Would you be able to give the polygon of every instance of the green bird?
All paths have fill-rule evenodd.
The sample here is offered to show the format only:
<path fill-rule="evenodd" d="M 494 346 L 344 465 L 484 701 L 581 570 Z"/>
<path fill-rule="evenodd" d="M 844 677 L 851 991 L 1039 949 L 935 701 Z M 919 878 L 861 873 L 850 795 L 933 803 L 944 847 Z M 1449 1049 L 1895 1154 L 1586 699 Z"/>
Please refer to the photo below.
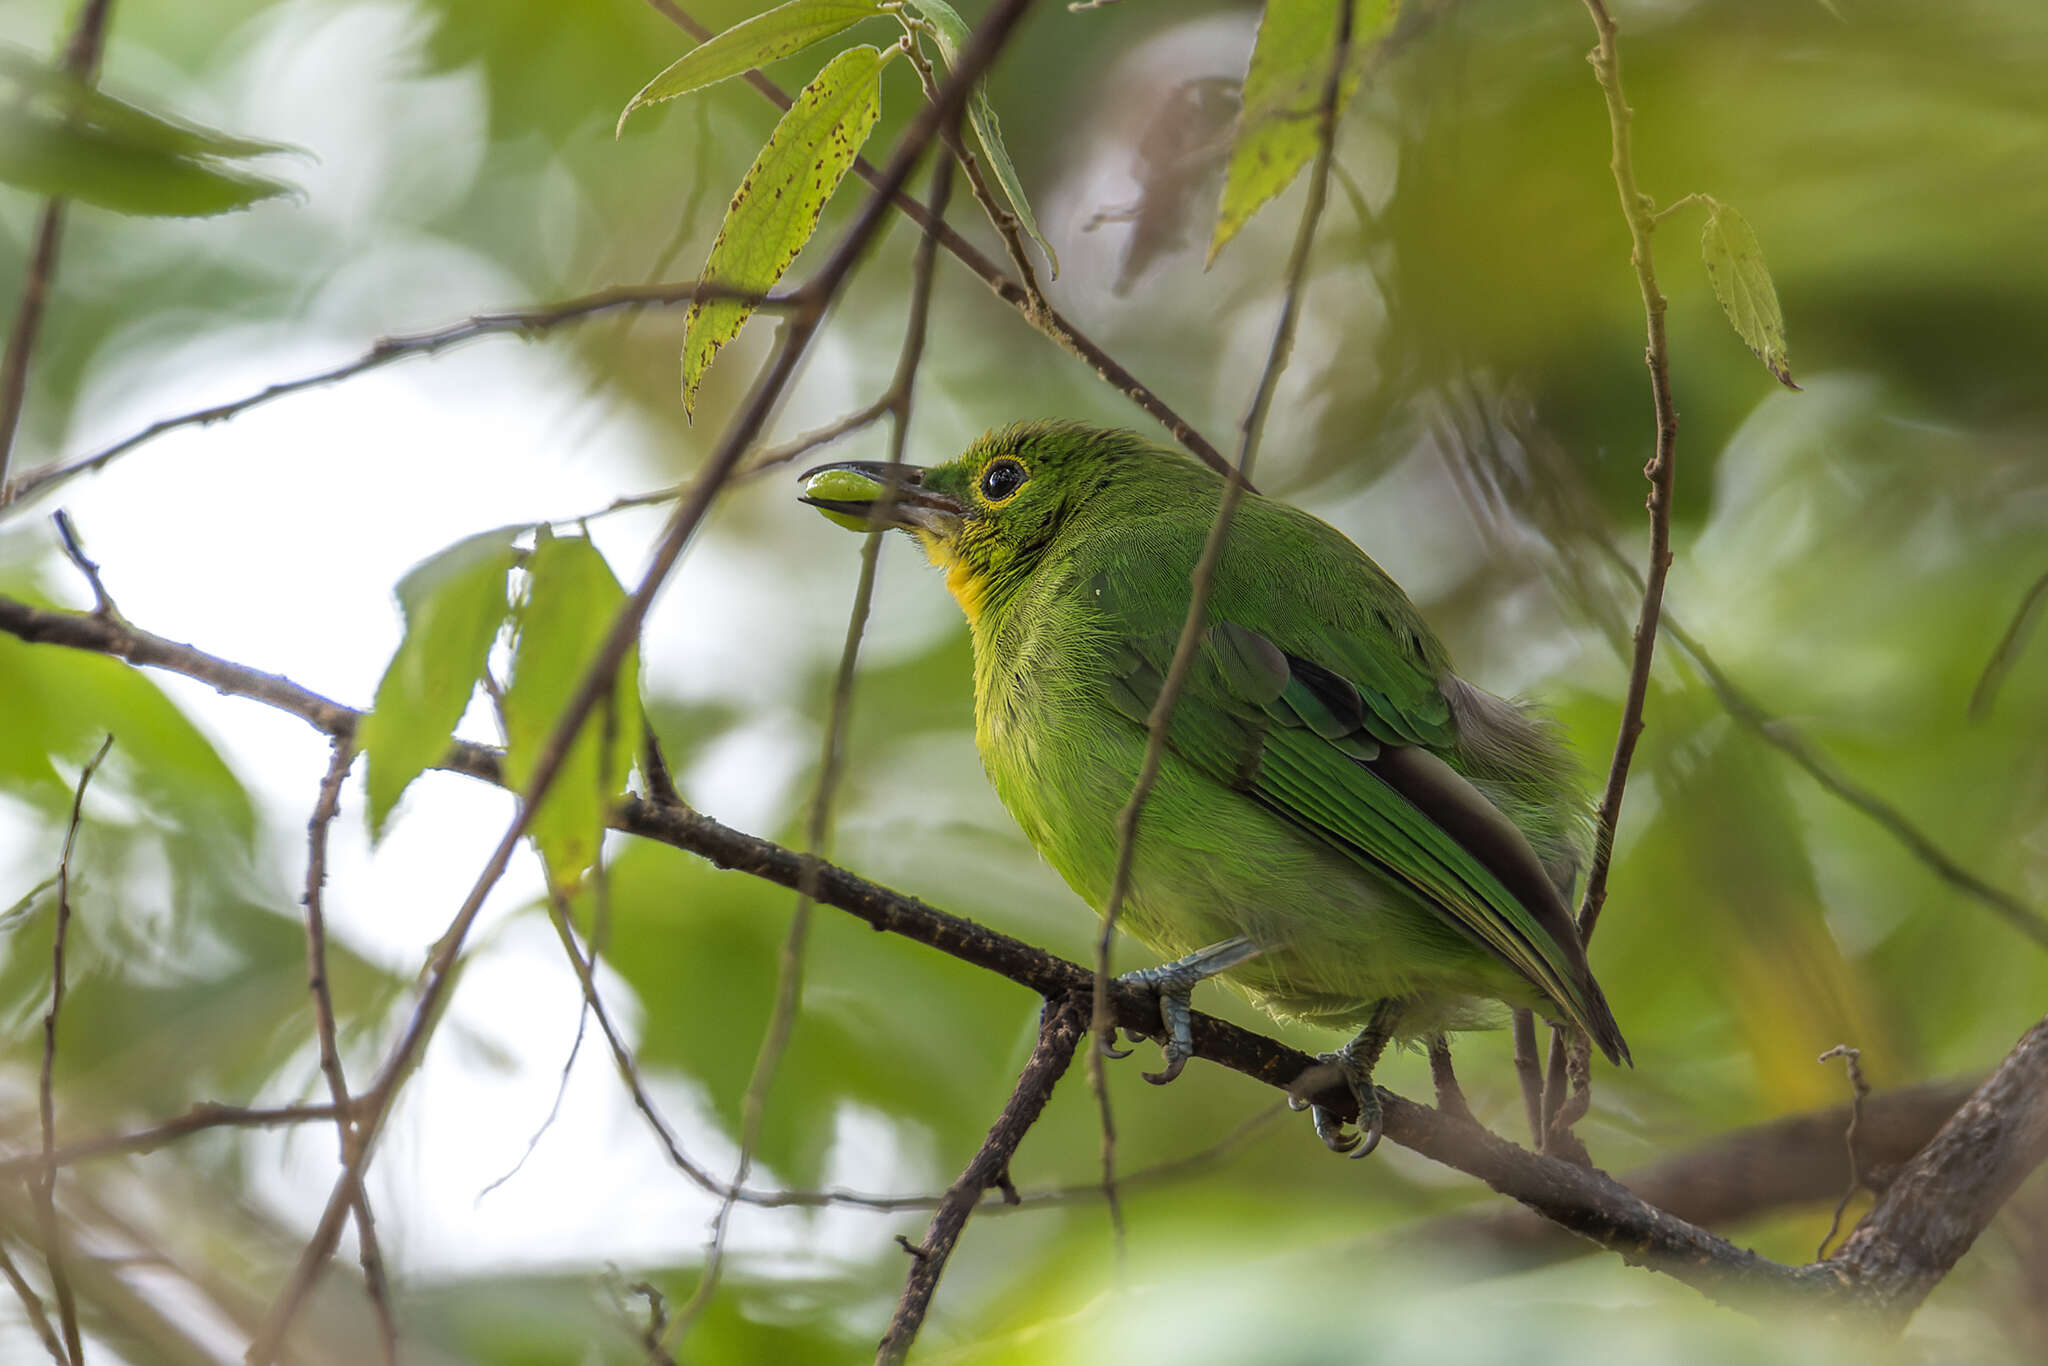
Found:
<path fill-rule="evenodd" d="M 1189 991 L 1217 975 L 1276 1018 L 1359 1031 L 1332 1063 L 1358 1102 L 1363 1141 L 1317 1107 L 1316 1131 L 1334 1151 L 1370 1152 L 1382 1125 L 1371 1073 L 1386 1044 L 1499 1023 L 1498 1001 L 1579 1029 L 1618 1065 L 1628 1049 L 1586 959 L 1566 902 L 1590 846 L 1591 820 L 1576 767 L 1550 722 L 1464 681 L 1403 590 L 1340 532 L 1302 511 L 1249 492 L 1238 507 L 1212 581 L 1201 647 L 1172 714 L 1159 774 L 1139 823 L 1121 927 L 1171 962 L 1125 976 L 1158 994 L 1168 1081 L 1190 1056 Z M 978 750 L 995 791 L 1032 843 L 1081 898 L 1103 913 L 1119 858 L 1118 822 L 1148 749 L 1148 721 L 1187 616 L 1192 576 L 1225 486 L 1218 473 L 1134 434 L 1067 423 L 1027 423 L 991 431 L 956 460 L 930 469 L 847 461 L 807 471 L 805 500 L 854 530 L 879 524 L 909 530 L 941 568 L 972 629 Z"/>

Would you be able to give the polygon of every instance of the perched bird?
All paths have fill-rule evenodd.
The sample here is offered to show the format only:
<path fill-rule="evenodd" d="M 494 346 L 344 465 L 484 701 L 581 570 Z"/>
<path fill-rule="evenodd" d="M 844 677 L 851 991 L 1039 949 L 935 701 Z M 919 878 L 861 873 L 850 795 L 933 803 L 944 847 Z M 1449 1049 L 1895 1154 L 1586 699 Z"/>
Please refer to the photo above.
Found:
<path fill-rule="evenodd" d="M 1590 819 L 1575 767 L 1550 723 L 1463 681 L 1403 590 L 1340 532 L 1298 509 L 1249 493 L 1238 507 L 1214 575 L 1202 645 L 1173 713 L 1158 778 L 1140 820 L 1121 926 L 1171 962 L 1125 976 L 1159 995 L 1169 1081 L 1189 1057 L 1188 993 L 1199 980 L 1218 975 L 1275 1017 L 1359 1031 L 1332 1062 L 1358 1101 L 1365 1143 L 1318 1108 L 1316 1129 L 1330 1148 L 1362 1155 L 1378 1140 L 1381 1116 L 1370 1074 L 1387 1043 L 1498 1023 L 1500 1001 L 1578 1028 L 1616 1064 L 1628 1049 L 1583 954 L 1566 902 L 1590 841 Z M 1066 423 L 1028 423 L 991 431 L 955 461 L 927 469 L 848 461 L 807 471 L 805 500 L 855 530 L 878 523 L 911 531 L 939 567 L 972 628 L 978 749 L 995 790 L 1036 848 L 1086 902 L 1104 912 L 1119 856 L 1118 813 L 1129 799 L 1148 744 L 1147 724 L 1189 609 L 1191 578 L 1225 485 L 1216 472 L 1133 434 Z"/>

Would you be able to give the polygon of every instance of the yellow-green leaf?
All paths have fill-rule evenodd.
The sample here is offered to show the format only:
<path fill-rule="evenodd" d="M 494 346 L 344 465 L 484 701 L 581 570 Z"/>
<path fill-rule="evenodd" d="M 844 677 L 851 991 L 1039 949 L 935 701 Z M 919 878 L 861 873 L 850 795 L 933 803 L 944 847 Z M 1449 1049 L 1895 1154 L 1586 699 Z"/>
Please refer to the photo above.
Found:
<path fill-rule="evenodd" d="M 614 134 L 622 130 L 627 118 L 637 109 L 674 98 L 730 78 L 802 50 L 885 11 L 882 0 L 793 0 L 738 24 L 709 39 L 661 72 L 632 98 L 621 114 Z"/>
<path fill-rule="evenodd" d="M 380 836 L 403 791 L 429 765 L 441 758 L 484 670 L 490 646 L 508 615 L 507 576 L 515 560 L 513 540 L 524 528 L 504 527 L 466 538 L 419 564 L 398 583 L 397 594 L 405 620 L 405 635 L 378 685 L 373 710 L 358 730 L 357 743 L 366 755 L 366 795 L 372 837 Z"/>
<path fill-rule="evenodd" d="M 1747 346 L 1785 387 L 1798 390 L 1790 374 L 1783 316 L 1775 288 L 1756 237 L 1746 220 L 1734 209 L 1708 197 L 1709 212 L 1702 238 L 1702 256 L 1715 294 L 1728 319 Z"/>
<path fill-rule="evenodd" d="M 772 288 L 812 236 L 824 207 L 855 160 L 879 117 L 882 52 L 871 46 L 856 46 L 837 55 L 801 93 L 783 117 L 737 189 L 702 272 L 701 280 L 763 295 Z M 692 411 L 702 377 L 718 350 L 734 338 L 753 311 L 753 304 L 732 299 L 695 302 L 688 311 L 683 362 L 683 399 L 686 413 Z"/>
<path fill-rule="evenodd" d="M 1207 259 L 1210 264 L 1260 207 L 1284 190 L 1314 155 L 1318 146 L 1321 102 L 1338 38 L 1339 0 L 1268 0 L 1249 62 L 1217 219 Z M 1363 68 L 1359 56 L 1391 27 L 1397 11 L 1397 0 L 1353 0 L 1349 56 L 1339 89 L 1338 108 L 1340 114 L 1358 88 Z"/>
<path fill-rule="evenodd" d="M 978 80 L 967 108 L 968 120 L 987 163 L 1019 223 L 1045 253 L 1054 277 L 1058 274 L 1058 257 L 1039 229 L 1010 156 L 1002 139 L 1000 125 L 987 93 L 985 80 Z M 942 60 L 949 70 L 957 67 L 959 56 L 972 31 L 961 16 L 946 0 L 911 0 L 912 7 L 932 25 Z"/>
<path fill-rule="evenodd" d="M 567 705 L 604 644 L 627 596 L 605 561 L 586 538 L 543 535 L 527 565 L 530 581 L 520 609 L 510 682 L 503 701 L 507 781 L 516 790 L 525 790 Z M 555 889 L 572 890 L 599 856 L 606 811 L 620 793 L 642 729 L 636 648 L 625 655 L 611 691 L 585 721 L 528 829 Z"/>

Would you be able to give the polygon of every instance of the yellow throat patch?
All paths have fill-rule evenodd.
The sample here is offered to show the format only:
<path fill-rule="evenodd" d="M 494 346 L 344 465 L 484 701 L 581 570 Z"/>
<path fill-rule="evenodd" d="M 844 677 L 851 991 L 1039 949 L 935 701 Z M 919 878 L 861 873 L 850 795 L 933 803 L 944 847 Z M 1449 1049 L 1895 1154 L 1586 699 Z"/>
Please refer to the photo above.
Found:
<path fill-rule="evenodd" d="M 961 607 L 970 625 L 976 625 L 985 599 L 986 580 L 978 568 L 956 553 L 954 547 L 927 533 L 920 532 L 919 536 L 930 562 L 946 571 L 945 582 L 949 591 Z"/>

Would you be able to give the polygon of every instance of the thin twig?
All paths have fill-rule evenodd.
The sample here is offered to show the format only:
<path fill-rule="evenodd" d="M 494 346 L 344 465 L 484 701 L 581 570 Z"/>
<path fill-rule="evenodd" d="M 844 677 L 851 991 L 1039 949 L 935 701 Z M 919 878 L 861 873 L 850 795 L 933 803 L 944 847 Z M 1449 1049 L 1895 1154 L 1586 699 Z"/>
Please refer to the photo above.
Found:
<path fill-rule="evenodd" d="M 67 512 L 61 509 L 52 514 L 63 552 L 86 579 L 95 599 L 95 613 L 118 618 L 119 614 L 101 579 L 100 566 L 86 555 L 80 538 Z"/>
<path fill-rule="evenodd" d="M 1622 88 L 1615 26 L 1602 0 L 1585 0 L 1599 38 L 1589 57 L 1606 100 L 1612 149 L 1611 168 L 1631 237 L 1631 259 L 1645 310 L 1647 339 L 1646 352 L 1657 432 L 1654 455 L 1643 471 L 1649 483 L 1650 536 L 1642 602 L 1634 635 L 1634 653 L 1614 754 L 1597 817 L 1595 849 L 1577 922 L 1582 941 L 1589 942 L 1604 903 L 1615 834 L 1634 751 L 1640 736 L 1666 578 L 1670 566 L 1669 525 L 1674 483 L 1678 421 L 1671 390 L 1665 324 L 1666 300 L 1657 286 L 1651 247 L 1652 205 L 1637 187 L 1631 154 L 1630 127 L 1632 116 Z"/>
<path fill-rule="evenodd" d="M 1512 1013 L 1513 1060 L 1523 1101 L 1531 1144 L 1540 1150 L 1544 1138 L 1543 1069 L 1538 1053 L 1536 1028 L 1533 1011 L 1517 1007 Z"/>
<path fill-rule="evenodd" d="M 1225 457 L 1186 420 L 1112 356 L 1057 311 L 1044 304 L 1034 313 L 1031 295 L 1019 281 L 1005 273 L 1000 265 L 949 225 L 932 221 L 923 204 L 897 187 L 885 187 L 885 174 L 863 157 L 856 157 L 852 170 L 872 187 L 889 189 L 889 203 L 925 231 L 935 234 L 940 246 L 969 269 L 1031 325 L 1091 369 L 1099 377 L 1167 429 L 1170 435 L 1192 454 L 1220 474 L 1231 468 Z M 647 0 L 650 6 L 701 43 L 715 35 L 673 0 Z M 788 110 L 792 98 L 760 70 L 750 70 L 743 79 L 779 109 Z"/>
<path fill-rule="evenodd" d="M 913 1248 L 907 1282 L 876 1354 L 876 1366 L 901 1366 L 924 1322 L 939 1280 L 963 1230 L 988 1189 L 1007 1184 L 1010 1164 L 1020 1143 L 1041 1114 L 1061 1076 L 1065 1073 L 1082 1036 L 1083 1011 L 1076 998 L 1062 997 L 1044 1006 L 1037 1042 L 1011 1094 L 982 1145 L 947 1192 L 931 1220 L 922 1243 Z"/>
<path fill-rule="evenodd" d="M 339 812 L 340 792 L 355 757 L 351 741 L 337 738 L 309 821 L 306 883 L 302 901 L 306 916 L 308 986 L 313 1003 L 320 1064 L 335 1110 L 340 1159 L 345 1163 L 352 1159 L 360 1136 L 351 1116 L 351 1100 L 338 1048 L 335 1015 L 328 978 L 324 902 L 328 833 Z M 397 1359 L 397 1333 L 386 1268 L 367 1191 L 359 1185 L 355 1193 L 354 1216 L 367 1295 L 378 1324 L 381 1356 L 386 1366 L 393 1366 Z"/>
<path fill-rule="evenodd" d="M 2048 947 L 2048 918 L 2010 893 L 1986 881 L 1945 850 L 1892 804 L 1848 776 L 1788 723 L 1768 712 L 1728 676 L 1697 639 L 1668 617 L 1662 626 L 1706 679 L 1722 706 L 1736 721 L 1787 756 L 1827 791 L 1875 821 L 1941 880 L 1992 911 L 2013 928 L 2044 947 Z"/>
<path fill-rule="evenodd" d="M 719 1282 L 731 1215 L 750 1171 L 760 1138 L 768 1093 L 791 1038 L 801 1003 L 804 958 L 815 895 L 814 877 L 803 882 L 780 956 L 774 1008 L 742 1101 L 740 1152 L 728 1191 L 715 1218 L 704 1269 L 690 1299 L 673 1315 L 663 1337 L 664 1347 L 681 1340 L 706 1307 Z M 831 810 L 841 777 L 860 649 L 870 612 L 883 534 L 879 529 L 867 536 L 834 683 L 806 828 L 806 861 L 811 867 L 828 852 Z M 892 416 L 888 467 L 900 469 L 905 453 L 915 378 L 924 353 L 935 258 L 933 233 L 925 233 L 914 255 L 912 287 L 902 347 L 892 384 L 879 403 Z M 951 161 L 939 156 L 933 175 L 931 221 L 942 223 L 952 184 Z M 893 479 L 886 485 L 875 516 L 884 518 L 897 490 Z M 927 94 L 936 103 L 939 91 L 932 87 Z M 950 140 L 957 143 L 957 127 L 952 127 Z"/>
<path fill-rule="evenodd" d="M 761 294 L 713 282 L 691 282 L 640 286 L 617 286 L 558 302 L 519 309 L 479 313 L 440 328 L 379 338 L 354 359 L 298 378 L 272 383 L 252 394 L 160 420 L 93 454 L 31 471 L 0 487 L 0 511 L 44 489 L 97 469 L 170 431 L 228 420 L 271 401 L 309 389 L 335 384 L 408 358 L 432 355 L 482 337 L 513 335 L 527 339 L 613 312 L 656 305 L 677 306 L 703 299 L 738 299 L 752 302 L 758 309 L 788 311 L 810 306 L 792 293 Z"/>
<path fill-rule="evenodd" d="M 344 1165 L 316 1227 L 265 1324 L 246 1353 L 250 1366 L 265 1366 L 274 1359 L 301 1304 L 332 1251 L 362 1175 L 400 1088 L 410 1075 L 436 1026 L 467 934 L 526 833 L 535 810 L 551 788 L 578 733 L 608 693 L 654 599 L 786 385 L 829 307 L 879 228 L 892 194 L 903 186 L 942 123 L 956 115 L 980 75 L 996 57 L 1032 0 L 1001 0 L 972 35 L 939 99 L 924 107 L 903 133 L 884 179 L 813 278 L 800 291 L 778 345 L 741 410 L 708 461 L 696 488 L 674 513 L 638 587 L 621 608 L 604 643 L 563 710 L 538 756 L 516 813 L 443 935 L 412 1015 L 359 1109 L 361 1142 L 354 1160 Z"/>
<path fill-rule="evenodd" d="M 1025 296 L 1023 311 L 1028 320 L 1042 316 L 1047 307 L 1016 218 L 995 196 L 984 177 L 979 163 L 956 125 L 946 130 L 946 143 L 965 175 L 974 197 L 1002 240 L 1011 264 L 1022 284 Z M 928 100 L 936 94 L 938 88 L 935 70 L 919 49 L 913 29 L 912 39 L 903 51 L 919 77 Z M 943 213 L 933 212 L 931 217 L 935 224 L 943 221 Z M 925 240 L 932 240 L 933 234 L 927 231 Z"/>
<path fill-rule="evenodd" d="M 58 1309 L 67 1360 L 72 1366 L 84 1366 L 75 1300 L 66 1269 L 54 1200 L 57 1170 L 55 1132 L 54 1079 L 60 1015 L 66 991 L 66 949 L 72 910 L 70 896 L 71 864 L 83 815 L 83 804 L 88 785 L 115 741 L 110 732 L 79 774 L 57 874 L 57 899 L 53 937 L 50 1006 L 43 1019 L 44 1042 L 38 1092 L 42 1169 L 35 1192 L 49 1278 Z"/>
<path fill-rule="evenodd" d="M 1119 1206 L 1115 1198 L 1115 1140 L 1103 1055 L 1112 1042 L 1108 997 L 1112 948 L 1120 912 L 1130 887 L 1140 818 L 1163 761 L 1171 718 L 1206 631 L 1209 595 L 1234 514 L 1247 489 L 1271 403 L 1291 352 L 1315 236 L 1326 199 L 1344 71 L 1351 46 L 1353 10 L 1350 4 L 1339 4 L 1333 57 L 1320 94 L 1318 147 L 1310 175 L 1309 190 L 1285 270 L 1283 299 L 1267 358 L 1242 422 L 1238 455 L 1229 472 L 1202 550 L 1191 576 L 1187 614 L 1159 694 L 1148 717 L 1147 745 L 1136 781 L 1117 821 L 1118 855 L 1095 955 L 1095 978 L 1090 1029 L 1098 1044 L 1089 1050 L 1088 1075 L 1100 1111 L 1102 1183 L 1119 1244 L 1123 1239 Z"/>
<path fill-rule="evenodd" d="M 50 1320 L 41 1298 L 27 1281 L 6 1249 L 4 1243 L 0 1243 L 0 1276 L 4 1276 L 22 1305 L 25 1314 L 56 1366 L 68 1366 L 64 1344 Z"/>
<path fill-rule="evenodd" d="M 2044 572 L 2031 586 L 2023 597 L 2006 630 L 1987 663 L 1972 693 L 1967 714 L 1975 721 L 1987 715 L 2005 678 L 2018 659 L 2027 637 L 2043 603 L 2048 601 L 2048 572 Z"/>
<path fill-rule="evenodd" d="M 1837 1057 L 1843 1058 L 1852 1090 L 1850 1109 L 1843 1136 L 1848 1172 L 1846 1185 L 1834 1209 L 1829 1228 L 1820 1241 L 1815 1254 L 1816 1261 L 1825 1259 L 1828 1247 L 1840 1229 L 1843 1216 L 1850 1202 L 1863 1185 L 1857 1146 L 1858 1131 L 1863 1118 L 1863 1105 L 1871 1090 L 1864 1077 L 1860 1065 L 1860 1050 L 1846 1045 L 1836 1045 L 1820 1055 L 1817 1062 L 1824 1063 Z"/>
<path fill-rule="evenodd" d="M 41 211 L 16 313 L 0 365 L 0 488 L 4 488 L 11 455 L 25 401 L 28 372 L 39 336 L 49 291 L 56 273 L 65 213 L 65 199 L 52 196 Z M 65 51 L 65 68 L 71 76 L 87 86 L 94 83 L 112 0 L 86 0 Z"/>
<path fill-rule="evenodd" d="M 333 1121 L 340 1112 L 332 1105 L 301 1105 L 265 1108 L 248 1108 L 201 1101 L 183 1115 L 139 1131 L 73 1142 L 46 1154 L 0 1158 L 0 1180 L 26 1176 L 51 1166 L 60 1168 L 103 1157 L 147 1153 L 195 1133 L 220 1128 L 268 1128 L 305 1123 Z"/>
<path fill-rule="evenodd" d="M 1646 502 L 1650 527 L 1643 595 L 1634 632 L 1630 671 L 1611 764 L 1596 817 L 1594 848 L 1576 924 L 1582 944 L 1589 944 L 1605 902 L 1613 849 L 1630 769 L 1641 732 L 1666 580 L 1672 559 L 1669 544 L 1669 525 L 1674 486 L 1678 421 L 1671 390 L 1665 320 L 1667 302 L 1656 281 L 1651 241 L 1655 226 L 1655 204 L 1638 189 L 1631 153 L 1631 111 L 1622 86 L 1615 25 L 1603 0 L 1583 0 L 1596 28 L 1597 44 L 1588 57 L 1604 96 L 1610 129 L 1610 167 L 1630 236 L 1632 262 L 1646 318 L 1646 366 L 1649 371 L 1656 429 L 1654 454 L 1643 470 L 1650 489 Z M 1544 1097 L 1546 1143 L 1567 1103 L 1566 1044 L 1563 1031 L 1553 1031 Z"/>

